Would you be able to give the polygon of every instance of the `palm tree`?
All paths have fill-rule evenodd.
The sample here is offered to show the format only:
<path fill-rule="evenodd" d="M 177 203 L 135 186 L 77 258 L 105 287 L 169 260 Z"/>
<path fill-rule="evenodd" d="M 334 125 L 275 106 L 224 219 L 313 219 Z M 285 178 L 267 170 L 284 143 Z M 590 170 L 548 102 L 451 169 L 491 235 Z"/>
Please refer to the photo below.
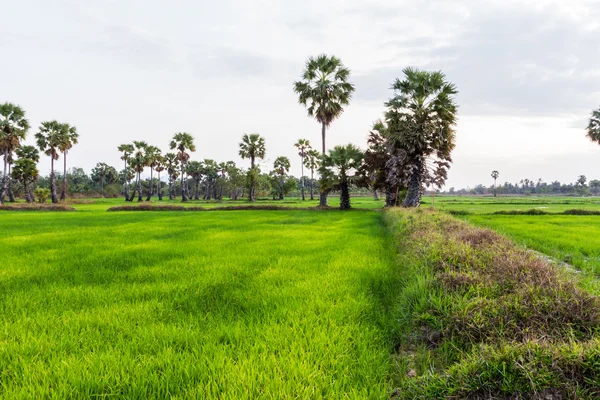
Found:
<path fill-rule="evenodd" d="M 8 153 L 7 162 L 8 166 L 7 187 L 7 193 L 9 197 L 9 201 L 11 202 L 15 202 L 16 201 L 12 187 L 12 176 L 11 172 L 13 163 L 14 163 L 13 153 L 12 151 Z"/>
<path fill-rule="evenodd" d="M 298 149 L 298 153 L 301 158 L 301 186 L 302 200 L 305 201 L 305 190 L 304 167 L 304 161 L 308 151 L 312 148 L 308 139 L 299 139 L 297 143 L 294 146 Z"/>
<path fill-rule="evenodd" d="M 25 111 L 20 107 L 11 103 L 0 104 L 0 150 L 3 154 L 3 160 L 4 164 L 2 182 L 0 188 L 0 204 L 4 203 L 4 198 L 7 185 L 7 173 L 8 155 L 14 151 L 20 145 L 21 141 L 25 139 L 29 127 L 29 123 L 25 117 Z"/>
<path fill-rule="evenodd" d="M 148 168 L 150 166 L 150 178 L 148 192 L 147 196 L 146 201 L 150 201 L 152 196 L 154 183 L 153 180 L 153 172 L 156 165 L 161 154 L 160 149 L 152 145 L 148 145 L 145 149 L 145 156 Z"/>
<path fill-rule="evenodd" d="M 264 159 L 266 152 L 265 141 L 259 134 L 255 133 L 253 134 L 243 134 L 242 140 L 239 144 L 240 149 L 238 154 L 244 159 L 250 159 L 251 163 L 251 167 L 248 172 L 249 182 L 249 201 L 256 201 L 256 188 L 258 176 L 258 172 L 255 163 L 256 159 Z"/>
<path fill-rule="evenodd" d="M 600 143 L 600 107 L 598 110 L 594 110 L 590 119 L 587 129 L 587 137 L 594 142 Z"/>
<path fill-rule="evenodd" d="M 194 138 L 189 134 L 184 132 L 182 133 L 176 133 L 173 138 L 170 144 L 170 150 L 177 150 L 177 158 L 181 166 L 181 178 L 182 202 L 187 201 L 186 192 L 184 181 L 185 168 L 190 156 L 186 151 L 194 152 L 196 148 L 193 142 Z"/>
<path fill-rule="evenodd" d="M 158 190 L 157 195 L 158 193 L 158 200 L 161 201 L 163 200 L 162 195 L 162 184 L 160 176 L 160 173 L 165 170 L 165 163 L 164 165 L 165 158 L 163 155 L 159 154 L 156 159 L 154 169 L 157 172 L 158 176 L 157 175 Z"/>
<path fill-rule="evenodd" d="M 35 135 L 38 147 L 45 154 L 51 158 L 50 188 L 52 203 L 58 203 L 58 199 L 56 195 L 56 182 L 54 168 L 54 161 L 59 158 L 59 147 L 61 144 L 64 126 L 55 120 L 49 121 L 42 122 L 38 133 Z"/>
<path fill-rule="evenodd" d="M 174 189 L 173 187 L 174 183 L 178 177 L 178 172 L 179 164 L 176 153 L 166 153 L 164 158 L 164 162 L 167 172 L 169 180 L 169 186 L 168 190 L 169 194 L 169 200 L 173 200 L 174 194 Z"/>
<path fill-rule="evenodd" d="M 299 96 L 299 103 L 307 107 L 308 115 L 315 118 L 321 125 L 322 147 L 322 155 L 326 153 L 326 131 L 333 121 L 341 115 L 345 106 L 349 105 L 352 94 L 355 89 L 353 84 L 348 82 L 350 72 L 337 57 L 321 54 L 315 58 L 309 56 L 301 81 L 294 82 L 294 90 Z M 320 199 L 320 206 L 327 206 L 327 192 L 321 190 Z"/>
<path fill-rule="evenodd" d="M 406 67 L 404 80 L 397 79 L 393 85 L 394 95 L 386 104 L 389 110 L 385 113 L 389 139 L 394 147 L 403 153 L 402 173 L 405 177 L 408 190 L 402 207 L 418 207 L 425 186 L 430 185 L 441 187 L 445 181 L 451 161 L 451 153 L 455 145 L 455 134 L 454 127 L 456 122 L 457 108 L 454 98 L 457 91 L 454 85 L 446 81 L 445 75 L 441 72 L 429 72 Z"/>
<path fill-rule="evenodd" d="M 60 197 L 61 201 L 66 199 L 67 187 L 67 153 L 74 145 L 78 143 L 78 134 L 75 126 L 71 126 L 64 122 L 61 126 L 61 132 L 59 142 L 59 149 L 63 154 L 63 185 Z"/>
<path fill-rule="evenodd" d="M 204 167 L 202 162 L 196 161 L 189 161 L 186 168 L 186 172 L 188 176 L 191 176 L 194 182 L 195 190 L 194 196 L 194 200 L 199 200 L 199 193 L 200 183 L 204 174 Z"/>
<path fill-rule="evenodd" d="M 323 163 L 321 169 L 324 186 L 334 188 L 339 188 L 340 192 L 340 209 L 347 210 L 351 208 L 350 202 L 349 185 L 356 177 L 355 175 L 350 175 L 351 170 L 356 172 L 360 168 L 363 157 L 363 153 L 358 148 L 351 144 L 344 146 L 335 146 L 334 149 L 329 151 L 329 154 L 323 157 Z"/>
<path fill-rule="evenodd" d="M 37 150 L 34 146 L 22 146 L 16 149 L 17 159 L 12 170 L 11 177 L 22 184 L 25 193 L 26 201 L 31 204 L 34 200 L 31 185 L 37 180 L 39 173 L 37 167 L 37 163 L 39 160 L 39 154 Z"/>
<path fill-rule="evenodd" d="M 124 171 L 128 171 L 128 162 L 129 158 L 134 151 L 134 146 L 131 144 L 122 144 L 118 146 L 118 151 L 122 153 L 121 160 L 125 161 L 124 162 Z M 128 175 L 126 172 L 124 175 L 125 183 L 124 181 L 125 189 L 125 200 L 129 202 L 129 180 L 127 179 Z"/>
<path fill-rule="evenodd" d="M 494 197 L 498 196 L 497 195 L 497 187 L 496 183 L 498 176 L 499 178 L 499 173 L 497 170 L 493 170 L 495 171 L 492 171 L 491 176 L 494 180 Z"/>
<path fill-rule="evenodd" d="M 129 200 L 129 201 L 133 201 L 137 189 L 138 195 L 138 202 L 143 201 L 142 193 L 141 178 L 141 174 L 144 170 L 147 165 L 146 153 L 145 150 L 148 145 L 145 141 L 133 141 L 134 151 L 130 160 L 129 159 L 129 163 L 135 172 L 136 174 L 136 186 L 133 191 Z"/>
<path fill-rule="evenodd" d="M 321 154 L 316 150 L 312 149 L 307 151 L 305 160 L 303 165 L 310 169 L 311 173 L 310 199 L 314 201 L 314 171 L 319 168 L 320 164 Z"/>
<path fill-rule="evenodd" d="M 279 180 L 279 199 L 282 200 L 284 199 L 285 178 L 291 167 L 289 159 L 287 157 L 279 156 L 274 162 L 274 173 L 278 176 Z"/>

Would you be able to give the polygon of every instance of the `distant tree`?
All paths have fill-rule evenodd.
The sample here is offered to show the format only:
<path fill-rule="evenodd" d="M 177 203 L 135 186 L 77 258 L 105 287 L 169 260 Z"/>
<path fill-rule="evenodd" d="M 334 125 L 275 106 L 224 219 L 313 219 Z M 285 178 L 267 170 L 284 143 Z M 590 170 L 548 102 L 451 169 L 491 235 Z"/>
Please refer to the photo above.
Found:
<path fill-rule="evenodd" d="M 146 152 L 145 150 L 148 145 L 145 141 L 133 141 L 134 151 L 129 161 L 130 165 L 136 174 L 136 184 L 129 200 L 129 201 L 133 201 L 137 189 L 138 198 L 138 202 L 143 201 L 142 187 L 141 182 L 141 174 L 144 170 L 147 165 Z"/>
<path fill-rule="evenodd" d="M 128 171 L 128 163 L 129 157 L 133 154 L 134 150 L 134 146 L 131 144 L 122 144 L 118 146 L 118 152 L 122 153 L 121 158 L 124 162 L 124 171 Z M 129 202 L 129 184 L 130 180 L 126 178 L 128 178 L 130 174 L 123 174 L 124 183 L 125 189 L 125 200 Z"/>
<path fill-rule="evenodd" d="M 165 168 L 164 161 L 165 159 L 163 155 L 159 154 L 155 160 L 154 169 L 157 173 L 157 182 L 158 186 L 157 190 L 158 200 L 161 201 L 163 200 L 162 193 L 162 183 L 160 175 L 162 171 L 164 171 L 166 167 Z"/>
<path fill-rule="evenodd" d="M 587 180 L 587 179 L 585 175 L 580 175 L 577 180 L 576 179 L 575 186 L 576 190 L 579 195 L 583 195 L 586 194 L 587 184 L 586 186 Z"/>
<path fill-rule="evenodd" d="M 159 148 L 155 146 L 149 145 L 145 147 L 145 156 L 147 165 L 150 169 L 150 175 L 149 186 L 146 201 L 150 201 L 152 196 L 154 187 L 153 178 L 153 172 L 161 156 L 161 152 Z"/>
<path fill-rule="evenodd" d="M 592 192 L 593 193 L 597 195 L 600 191 L 600 180 L 594 179 L 596 180 L 591 180 L 589 183 L 589 187 L 591 188 Z"/>
<path fill-rule="evenodd" d="M 67 156 L 68 152 L 74 145 L 78 143 L 78 135 L 76 127 L 70 125 L 66 123 L 61 124 L 58 149 L 63 153 L 63 184 L 60 197 L 61 201 L 66 199 L 67 193 Z"/>
<path fill-rule="evenodd" d="M 408 191 L 403 203 L 403 207 L 415 207 L 419 206 L 424 187 L 430 185 L 441 187 L 447 178 L 447 171 L 452 161 L 451 153 L 455 145 L 455 129 L 457 106 L 453 98 L 457 91 L 454 85 L 446 81 L 445 75 L 441 72 L 429 72 L 407 67 L 404 71 L 404 80 L 397 79 L 392 86 L 395 94 L 387 103 L 386 120 L 391 141 L 405 153 L 402 163 Z"/>
<path fill-rule="evenodd" d="M 173 138 L 170 144 L 170 150 L 177 150 L 177 158 L 179 163 L 181 167 L 181 179 L 182 201 L 183 202 L 187 201 L 186 190 L 184 181 L 185 169 L 187 164 L 190 157 L 188 151 L 194 152 L 196 149 L 193 136 L 187 133 L 184 132 L 180 133 L 176 133 Z"/>
<path fill-rule="evenodd" d="M 198 161 L 189 161 L 186 167 L 186 171 L 187 175 L 191 177 L 194 183 L 194 199 L 199 201 L 200 183 L 203 176 L 204 168 L 203 164 Z"/>
<path fill-rule="evenodd" d="M 314 171 L 318 169 L 320 165 L 321 156 L 319 152 L 312 149 L 307 151 L 305 161 L 304 159 L 304 164 L 311 172 L 310 200 L 314 200 Z"/>
<path fill-rule="evenodd" d="M 7 180 L 11 178 L 7 173 L 7 166 L 9 159 L 9 155 L 19 147 L 21 143 L 26 137 L 27 132 L 29 129 L 29 124 L 25 116 L 25 111 L 17 105 L 10 103 L 0 104 L 0 152 L 2 152 L 4 165 L 2 181 L 0 187 L 0 204 L 4 204 L 5 195 L 8 183 Z"/>
<path fill-rule="evenodd" d="M 91 172 L 91 178 L 95 183 L 99 183 L 101 188 L 101 195 L 104 199 L 105 196 L 104 191 L 104 185 L 107 183 L 112 183 L 116 182 L 117 178 L 117 172 L 115 168 L 105 163 L 98 162 Z"/>
<path fill-rule="evenodd" d="M 203 199 L 207 200 L 216 199 L 216 184 L 219 174 L 219 167 L 216 161 L 211 159 L 203 159 L 203 174 L 205 178 L 204 193 Z"/>
<path fill-rule="evenodd" d="M 495 171 L 492 171 L 491 176 L 494 180 L 494 197 L 498 196 L 497 195 L 497 186 L 496 184 L 498 176 L 499 178 L 499 173 L 497 170 L 493 170 Z"/>
<path fill-rule="evenodd" d="M 56 193 L 56 178 L 54 168 L 54 161 L 58 159 L 62 139 L 61 137 L 64 126 L 55 120 L 49 121 L 42 122 L 38 133 L 35 134 L 38 148 L 45 154 L 51 158 L 50 187 L 50 195 L 53 203 L 58 203 L 58 199 Z"/>
<path fill-rule="evenodd" d="M 345 106 L 349 105 L 352 94 L 355 89 L 353 84 L 349 82 L 350 70 L 344 66 L 340 59 L 334 56 L 329 56 L 322 54 L 316 57 L 309 57 L 301 80 L 294 83 L 294 90 L 299 96 L 299 103 L 307 107 L 308 115 L 315 118 L 321 125 L 322 147 L 322 155 L 326 154 L 326 131 L 333 121 L 341 115 Z M 321 190 L 320 197 L 320 206 L 327 206 L 327 192 Z"/>
<path fill-rule="evenodd" d="M 32 190 L 32 186 L 38 178 L 39 174 L 37 167 L 37 163 L 39 160 L 39 154 L 37 150 L 34 146 L 22 146 L 16 149 L 17 159 L 14 164 L 11 174 L 13 179 L 20 183 L 23 187 L 23 190 L 25 194 L 26 201 L 30 203 L 34 201 Z"/>
<path fill-rule="evenodd" d="M 248 171 L 249 201 L 256 201 L 256 191 L 259 172 L 255 164 L 256 159 L 264 159 L 266 152 L 265 141 L 259 134 L 255 133 L 253 134 L 243 134 L 242 140 L 239 144 L 239 154 L 242 159 L 250 159 L 251 163 L 251 169 Z"/>
<path fill-rule="evenodd" d="M 274 169 L 273 171 L 278 180 L 278 189 L 279 199 L 282 200 L 284 199 L 286 183 L 286 178 L 291 166 L 288 158 L 281 156 L 275 160 L 273 165 Z"/>
<path fill-rule="evenodd" d="M 294 146 L 297 148 L 299 155 L 301 159 L 301 192 L 302 200 L 305 201 L 305 190 L 304 167 L 304 162 L 308 151 L 312 149 L 309 140 L 305 139 L 299 139 Z"/>
<path fill-rule="evenodd" d="M 179 175 L 178 168 L 179 170 L 179 161 L 175 153 L 166 153 L 164 158 L 164 162 L 167 172 L 169 180 L 168 189 L 169 195 L 169 199 L 172 201 L 175 195 L 174 192 L 174 185 Z"/>
<path fill-rule="evenodd" d="M 356 173 L 360 167 L 363 158 L 363 154 L 358 148 L 351 144 L 344 146 L 335 146 L 327 155 L 323 157 L 323 162 L 321 167 L 322 185 L 326 187 L 335 188 L 339 188 L 340 192 L 340 209 L 344 210 L 351 209 L 349 187 L 351 182 L 358 177 L 351 172 Z"/>

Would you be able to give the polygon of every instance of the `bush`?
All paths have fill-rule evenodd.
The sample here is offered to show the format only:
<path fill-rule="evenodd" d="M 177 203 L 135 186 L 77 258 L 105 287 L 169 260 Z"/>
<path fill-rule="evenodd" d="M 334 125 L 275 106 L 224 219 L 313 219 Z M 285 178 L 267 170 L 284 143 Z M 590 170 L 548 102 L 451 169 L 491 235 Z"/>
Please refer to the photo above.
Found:
<path fill-rule="evenodd" d="M 45 203 L 50 195 L 51 193 L 50 189 L 38 187 L 33 192 L 36 199 L 38 203 Z"/>

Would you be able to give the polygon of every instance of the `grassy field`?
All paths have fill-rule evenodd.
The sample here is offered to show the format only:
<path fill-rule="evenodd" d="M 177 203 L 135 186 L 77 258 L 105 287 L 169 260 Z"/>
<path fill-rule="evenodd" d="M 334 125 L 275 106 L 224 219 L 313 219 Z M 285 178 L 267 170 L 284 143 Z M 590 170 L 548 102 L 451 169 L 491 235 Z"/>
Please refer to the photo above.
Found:
<path fill-rule="evenodd" d="M 129 398 L 386 398 L 393 386 L 394 364 L 392 357 L 396 322 L 388 310 L 394 299 L 395 263 L 382 227 L 382 214 L 373 212 L 245 211 L 202 213 L 117 213 L 93 212 L 91 208 L 84 212 L 58 213 L 30 212 L 0 212 L 2 261 L 0 269 L 0 395 L 4 398 L 71 398 L 123 396 Z"/>

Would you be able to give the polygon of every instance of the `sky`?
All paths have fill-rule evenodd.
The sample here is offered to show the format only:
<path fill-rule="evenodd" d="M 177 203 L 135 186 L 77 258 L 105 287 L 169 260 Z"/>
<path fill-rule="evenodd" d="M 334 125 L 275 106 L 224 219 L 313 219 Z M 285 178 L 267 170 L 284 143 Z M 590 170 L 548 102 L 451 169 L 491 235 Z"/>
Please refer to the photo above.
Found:
<path fill-rule="evenodd" d="M 320 148 L 320 127 L 298 103 L 292 82 L 300 79 L 307 57 L 324 53 L 338 56 L 350 70 L 356 89 L 351 103 L 327 133 L 327 146 L 351 143 L 363 148 L 372 123 L 383 116 L 385 101 L 392 95 L 391 84 L 407 66 L 443 71 L 458 90 L 459 117 L 457 127 L 457 144 L 446 188 L 492 184 L 491 170 L 499 170 L 501 182 L 525 179 L 572 182 L 580 175 L 600 179 L 600 147 L 584 137 L 591 110 L 600 108 L 600 0 L 306 0 L 299 2 L 267 0 L 168 0 L 0 0 L 2 19 L 0 26 L 0 100 L 22 105 L 32 126 L 27 142 L 31 144 L 41 122 L 54 119 L 77 126 L 81 141 L 69 153 L 68 164 L 90 170 L 99 161 L 122 168 L 117 145 L 142 139 L 167 151 L 172 134 L 185 131 L 194 135 L 197 149 L 191 159 L 233 160 L 244 168 L 249 165 L 238 157 L 238 144 L 243 133 L 260 133 L 266 139 L 267 155 L 261 167 L 269 171 L 276 156 L 290 157 L 293 175 L 300 176 L 300 160 L 293 145 L 299 138 L 309 139 L 315 148 Z M 41 162 L 41 172 L 48 173 L 50 162 L 46 157 Z"/>

